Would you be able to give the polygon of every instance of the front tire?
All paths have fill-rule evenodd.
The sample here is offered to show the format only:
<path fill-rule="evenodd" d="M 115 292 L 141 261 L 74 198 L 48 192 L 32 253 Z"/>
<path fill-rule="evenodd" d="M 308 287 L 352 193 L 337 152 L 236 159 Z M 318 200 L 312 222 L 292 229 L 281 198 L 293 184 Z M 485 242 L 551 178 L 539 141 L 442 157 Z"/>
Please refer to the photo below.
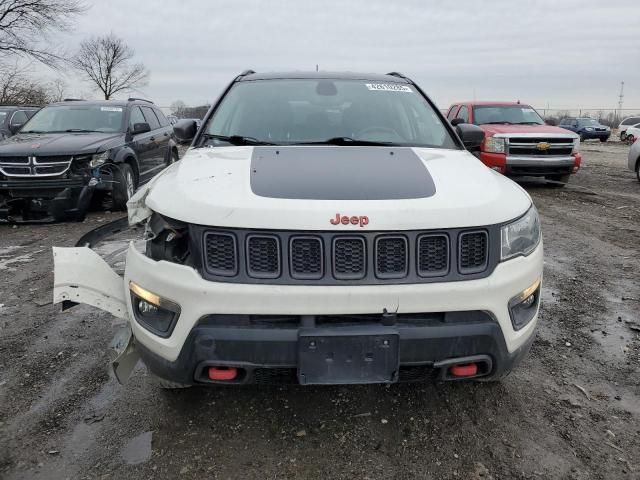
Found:
<path fill-rule="evenodd" d="M 627 137 L 626 132 L 621 132 L 620 135 L 620 140 L 624 142 L 625 140 L 626 142 Z"/>
<path fill-rule="evenodd" d="M 113 208 L 116 210 L 126 210 L 127 206 L 127 202 L 134 194 L 136 187 L 135 175 L 131 166 L 125 163 L 123 163 L 116 166 L 114 172 L 114 177 L 115 181 L 112 192 L 113 202 Z"/>
<path fill-rule="evenodd" d="M 564 188 L 569 181 L 570 177 L 570 173 L 565 175 L 551 175 L 545 176 L 545 179 L 554 183 L 548 183 L 548 185 L 554 188 Z"/>
<path fill-rule="evenodd" d="M 604 143 L 608 141 L 608 138 L 600 138 L 600 142 Z"/>

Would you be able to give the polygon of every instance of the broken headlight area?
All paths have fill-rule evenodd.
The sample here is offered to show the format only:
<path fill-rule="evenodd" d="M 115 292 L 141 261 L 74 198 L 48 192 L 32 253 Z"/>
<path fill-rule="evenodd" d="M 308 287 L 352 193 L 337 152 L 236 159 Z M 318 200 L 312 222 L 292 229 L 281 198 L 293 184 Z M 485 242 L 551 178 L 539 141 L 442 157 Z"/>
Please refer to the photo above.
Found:
<path fill-rule="evenodd" d="M 180 314 L 180 309 L 179 305 L 145 289 L 134 282 L 130 282 L 129 286 L 131 297 L 132 309 L 137 323 L 151 332 L 163 338 L 169 337 L 173 330 Z"/>
<path fill-rule="evenodd" d="M 192 256 L 189 241 L 189 231 L 188 224 L 166 217 L 154 212 L 148 221 L 145 232 L 146 246 L 146 255 L 150 258 L 157 261 L 163 260 L 168 262 L 186 265 L 191 265 Z"/>

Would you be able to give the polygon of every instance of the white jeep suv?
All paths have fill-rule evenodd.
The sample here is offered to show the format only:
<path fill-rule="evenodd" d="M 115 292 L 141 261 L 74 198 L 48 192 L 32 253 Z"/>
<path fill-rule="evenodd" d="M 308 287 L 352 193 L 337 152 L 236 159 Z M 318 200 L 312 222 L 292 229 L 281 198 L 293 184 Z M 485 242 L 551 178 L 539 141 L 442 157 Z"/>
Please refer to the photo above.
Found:
<path fill-rule="evenodd" d="M 129 201 L 129 222 L 146 224 L 146 249 L 129 246 L 123 279 L 89 248 L 56 248 L 54 302 L 88 303 L 129 321 L 125 338 L 119 341 L 120 355 L 114 363 L 116 376 L 123 382 L 140 357 L 163 386 L 251 383 L 350 384 L 408 381 L 502 378 L 525 356 L 533 340 L 540 300 L 543 251 L 538 215 L 529 195 L 514 182 L 484 166 L 470 151 L 478 150 L 485 134 L 474 125 L 451 126 L 417 85 L 400 74 L 376 75 L 315 73 L 259 74 L 249 71 L 235 78 L 206 116 L 198 131 L 193 121 L 177 122 L 177 136 L 194 141 L 182 160 L 156 176 Z"/>

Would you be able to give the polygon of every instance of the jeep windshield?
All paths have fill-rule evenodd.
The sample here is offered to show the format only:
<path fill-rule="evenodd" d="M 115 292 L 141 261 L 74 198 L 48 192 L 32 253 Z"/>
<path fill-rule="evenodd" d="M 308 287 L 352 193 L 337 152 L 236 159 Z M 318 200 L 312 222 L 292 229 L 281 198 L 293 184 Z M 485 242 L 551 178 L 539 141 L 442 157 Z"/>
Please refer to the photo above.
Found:
<path fill-rule="evenodd" d="M 532 107 L 525 105 L 508 105 L 504 106 L 500 105 L 488 105 L 486 106 L 477 106 L 473 108 L 474 116 L 474 122 L 476 125 L 491 124 L 513 124 L 536 125 L 543 125 L 544 121 L 536 111 Z"/>
<path fill-rule="evenodd" d="M 440 118 L 424 96 L 412 85 L 405 83 L 378 82 L 365 80 L 327 79 L 277 79 L 242 81 L 236 83 L 226 95 L 203 130 L 198 146 L 223 146 L 243 144 L 256 145 L 264 144 L 279 145 L 355 145 L 410 146 L 455 149 L 459 148 Z"/>
<path fill-rule="evenodd" d="M 123 127 L 124 111 L 124 106 L 94 105 L 84 105 L 74 104 L 72 105 L 54 105 L 46 107 L 37 112 L 23 127 L 21 133 L 62 133 L 66 132 L 81 133 L 91 132 L 112 133 L 121 132 Z"/>

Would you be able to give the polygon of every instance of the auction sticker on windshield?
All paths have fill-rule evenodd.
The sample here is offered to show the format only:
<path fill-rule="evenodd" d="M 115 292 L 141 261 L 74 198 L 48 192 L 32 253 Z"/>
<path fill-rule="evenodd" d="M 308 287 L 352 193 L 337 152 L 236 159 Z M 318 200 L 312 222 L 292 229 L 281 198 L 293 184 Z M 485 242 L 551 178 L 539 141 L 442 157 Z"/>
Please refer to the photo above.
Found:
<path fill-rule="evenodd" d="M 409 87 L 405 85 L 389 84 L 371 83 L 367 83 L 366 86 L 369 90 L 382 91 L 410 92 L 413 92 Z"/>
<path fill-rule="evenodd" d="M 101 107 L 101 111 L 110 112 L 122 112 L 124 108 L 120 107 Z"/>

